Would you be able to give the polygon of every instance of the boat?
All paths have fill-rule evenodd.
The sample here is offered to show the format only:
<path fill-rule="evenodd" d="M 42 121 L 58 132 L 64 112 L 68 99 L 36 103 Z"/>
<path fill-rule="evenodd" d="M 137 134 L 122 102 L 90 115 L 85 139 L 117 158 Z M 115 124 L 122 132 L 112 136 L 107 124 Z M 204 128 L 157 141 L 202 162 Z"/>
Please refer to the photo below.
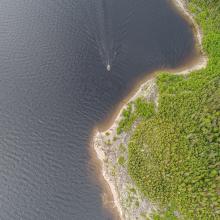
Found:
<path fill-rule="evenodd" d="M 109 63 L 106 68 L 108 72 L 109 71 L 111 70 L 111 67 Z"/>

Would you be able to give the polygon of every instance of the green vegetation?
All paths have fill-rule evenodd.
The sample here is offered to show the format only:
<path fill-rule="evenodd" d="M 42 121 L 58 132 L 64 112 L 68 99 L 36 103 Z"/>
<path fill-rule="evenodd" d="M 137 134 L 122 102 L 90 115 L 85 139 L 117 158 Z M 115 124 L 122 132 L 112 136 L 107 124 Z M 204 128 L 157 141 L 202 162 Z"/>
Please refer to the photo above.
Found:
<path fill-rule="evenodd" d="M 118 139 L 115 135 L 113 138 L 113 142 L 117 140 Z"/>
<path fill-rule="evenodd" d="M 111 134 L 108 132 L 106 132 L 105 135 L 108 136 Z"/>
<path fill-rule="evenodd" d="M 109 139 L 104 143 L 109 146 L 111 145 L 111 140 Z"/>
<path fill-rule="evenodd" d="M 122 156 L 121 155 L 118 159 L 118 164 L 122 166 L 124 166 L 124 165 L 126 161 L 124 157 Z"/>
<path fill-rule="evenodd" d="M 126 187 L 127 191 L 126 190 L 126 195 L 123 200 L 123 206 L 127 208 L 129 208 L 133 206 L 135 206 L 137 209 L 140 205 L 140 204 L 138 196 L 136 193 L 136 191 L 132 186 L 131 188 L 128 184 Z"/>
<path fill-rule="evenodd" d="M 126 148 L 122 143 L 121 145 L 120 143 L 119 148 L 120 153 L 125 153 L 126 152 Z"/>
<path fill-rule="evenodd" d="M 123 113 L 123 118 L 118 127 L 118 133 L 129 130 L 135 121 L 139 120 L 139 123 L 133 134 L 129 144 L 128 161 L 128 169 L 129 173 L 140 189 L 150 200 L 157 203 L 161 208 L 161 213 L 153 218 L 156 219 L 176 219 L 175 211 L 179 214 L 181 219 L 202 219 L 207 220 L 216 219 L 220 219 L 220 0 L 189 0 L 188 7 L 195 16 L 198 23 L 202 28 L 204 36 L 203 45 L 205 51 L 209 58 L 208 65 L 206 69 L 194 72 L 187 76 L 180 76 L 163 73 L 157 77 L 157 83 L 159 90 L 159 104 L 158 111 L 154 112 L 153 105 L 143 101 L 143 99 L 139 99 L 133 103 L 129 104 L 128 108 Z M 172 205 L 172 209 L 166 209 Z"/>
<path fill-rule="evenodd" d="M 117 129 L 117 134 L 121 134 L 123 132 L 127 132 L 132 126 L 135 121 L 139 118 L 144 119 L 144 118 L 146 119 L 150 117 L 154 114 L 154 105 L 151 103 L 146 102 L 143 98 L 139 98 L 133 102 L 132 102 L 128 104 L 127 108 L 123 110 L 122 114 L 122 118 Z"/>
<path fill-rule="evenodd" d="M 180 214 L 176 211 L 174 206 L 169 206 L 162 212 L 164 213 L 155 213 L 153 217 L 154 220 L 176 220 L 181 219 L 181 218 Z"/>
<path fill-rule="evenodd" d="M 116 176 L 117 172 L 116 170 L 116 166 L 114 165 L 111 169 L 111 174 L 112 176 Z"/>

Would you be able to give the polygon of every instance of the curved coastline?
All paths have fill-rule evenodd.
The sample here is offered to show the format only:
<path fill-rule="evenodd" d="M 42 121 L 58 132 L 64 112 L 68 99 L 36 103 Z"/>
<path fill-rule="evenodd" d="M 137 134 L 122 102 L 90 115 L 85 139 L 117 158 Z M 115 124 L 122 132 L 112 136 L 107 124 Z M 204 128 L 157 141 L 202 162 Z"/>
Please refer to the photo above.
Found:
<path fill-rule="evenodd" d="M 109 160 L 112 162 L 117 163 L 118 157 L 118 149 L 109 149 L 107 141 L 109 140 L 113 140 L 116 134 L 117 127 L 120 120 L 122 111 L 126 108 L 129 102 L 133 101 L 139 97 L 144 96 L 147 100 L 154 101 L 157 106 L 158 95 L 155 77 L 155 73 L 151 75 L 151 77 L 146 79 L 136 86 L 140 88 L 134 91 L 119 107 L 120 109 L 106 125 L 95 128 L 92 139 L 92 144 L 96 154 L 98 158 L 101 163 L 101 169 L 102 175 L 110 188 L 114 204 L 118 211 L 121 219 L 133 219 L 139 216 L 143 213 L 143 210 L 147 211 L 145 214 L 149 217 L 153 211 L 157 210 L 157 204 L 152 204 L 144 198 L 138 190 L 133 182 L 123 168 L 120 168 L 120 175 L 112 175 L 109 169 Z M 208 57 L 204 54 L 202 46 L 202 38 L 203 36 L 202 31 L 198 25 L 195 21 L 193 16 L 187 9 L 185 0 L 170 0 L 170 4 L 172 4 L 177 10 L 181 11 L 182 15 L 187 19 L 188 19 L 193 26 L 194 30 L 194 34 L 198 48 L 200 52 L 200 57 L 193 64 L 182 69 L 178 71 L 174 70 L 168 70 L 174 74 L 182 75 L 191 73 L 193 71 L 201 69 L 207 67 Z M 126 207 L 123 206 L 122 196 L 128 196 L 128 192 L 124 185 L 129 184 L 131 188 L 135 190 L 135 194 L 139 203 L 139 207 L 136 211 L 134 204 L 133 204 L 128 211 Z M 127 136 L 125 135 L 118 138 L 126 142 Z M 120 144 L 116 139 L 116 143 L 111 146 L 111 148 Z"/>

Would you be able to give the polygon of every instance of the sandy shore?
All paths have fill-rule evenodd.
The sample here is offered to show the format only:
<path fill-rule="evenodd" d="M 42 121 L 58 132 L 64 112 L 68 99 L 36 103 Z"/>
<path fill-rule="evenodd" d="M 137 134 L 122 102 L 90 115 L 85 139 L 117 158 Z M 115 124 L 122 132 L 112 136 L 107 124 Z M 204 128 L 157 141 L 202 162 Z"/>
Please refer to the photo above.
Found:
<path fill-rule="evenodd" d="M 140 216 L 147 216 L 149 217 L 152 212 L 156 210 L 156 205 L 151 203 L 145 199 L 141 193 L 135 185 L 127 173 L 126 166 L 119 165 L 118 158 L 123 157 L 127 162 L 127 150 L 120 149 L 121 144 L 126 147 L 130 138 L 130 133 L 123 133 L 118 136 L 117 131 L 118 124 L 121 119 L 121 113 L 126 106 L 125 104 L 120 111 L 115 121 L 112 125 L 107 131 L 103 132 L 99 132 L 97 131 L 93 139 L 94 140 L 93 145 L 95 149 L 97 155 L 102 164 L 102 173 L 105 179 L 109 185 L 113 196 L 115 206 L 116 206 L 122 220 L 123 219 L 141 219 Z M 130 100 L 130 102 L 143 95 L 149 101 L 157 100 L 156 93 L 157 95 L 155 79 L 151 79 L 144 83 L 136 93 Z M 133 131 L 135 128 L 135 124 L 132 129 Z"/>
<path fill-rule="evenodd" d="M 157 210 L 157 204 L 153 204 L 145 198 L 143 196 L 139 191 L 127 173 L 126 166 L 119 164 L 118 158 L 122 157 L 127 161 L 127 146 L 130 136 L 136 125 L 131 129 L 131 133 L 122 133 L 121 135 L 117 135 L 117 130 L 118 124 L 121 119 L 121 113 L 127 106 L 127 104 L 139 97 L 144 97 L 149 101 L 153 101 L 157 105 L 158 95 L 156 82 L 154 78 L 143 83 L 133 96 L 123 105 L 112 125 L 105 131 L 100 132 L 97 130 L 93 138 L 93 145 L 98 158 L 101 162 L 102 168 L 102 173 L 106 181 L 109 185 L 113 196 L 114 203 L 120 215 L 121 219 L 142 219 L 148 217 L 150 217 L 151 213 Z M 202 50 L 202 32 L 196 23 L 192 15 L 191 15 L 186 7 L 185 0 L 170 0 L 173 5 L 184 14 L 184 15 L 193 25 L 195 29 L 195 35 L 198 46 L 201 52 L 200 58 L 191 66 L 174 74 L 188 74 L 193 71 L 206 67 L 208 59 L 204 54 Z M 125 149 L 121 149 L 120 145 L 125 147 Z"/>

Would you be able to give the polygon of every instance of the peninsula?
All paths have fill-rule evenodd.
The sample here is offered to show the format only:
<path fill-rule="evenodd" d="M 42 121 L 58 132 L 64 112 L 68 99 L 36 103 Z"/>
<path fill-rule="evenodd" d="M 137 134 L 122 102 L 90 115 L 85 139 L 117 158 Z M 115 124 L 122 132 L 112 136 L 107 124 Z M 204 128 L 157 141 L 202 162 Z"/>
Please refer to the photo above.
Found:
<path fill-rule="evenodd" d="M 111 127 L 105 131 L 96 131 L 93 142 L 94 148 L 102 164 L 102 174 L 109 185 L 113 194 L 114 202 L 122 219 L 208 219 L 220 219 L 220 86 L 220 2 L 216 0 L 175 0 L 171 2 L 193 23 L 198 46 L 201 51 L 201 57 L 193 66 L 175 74 L 166 72 L 157 74 L 156 77 L 145 82 L 128 102 L 123 107 Z"/>

